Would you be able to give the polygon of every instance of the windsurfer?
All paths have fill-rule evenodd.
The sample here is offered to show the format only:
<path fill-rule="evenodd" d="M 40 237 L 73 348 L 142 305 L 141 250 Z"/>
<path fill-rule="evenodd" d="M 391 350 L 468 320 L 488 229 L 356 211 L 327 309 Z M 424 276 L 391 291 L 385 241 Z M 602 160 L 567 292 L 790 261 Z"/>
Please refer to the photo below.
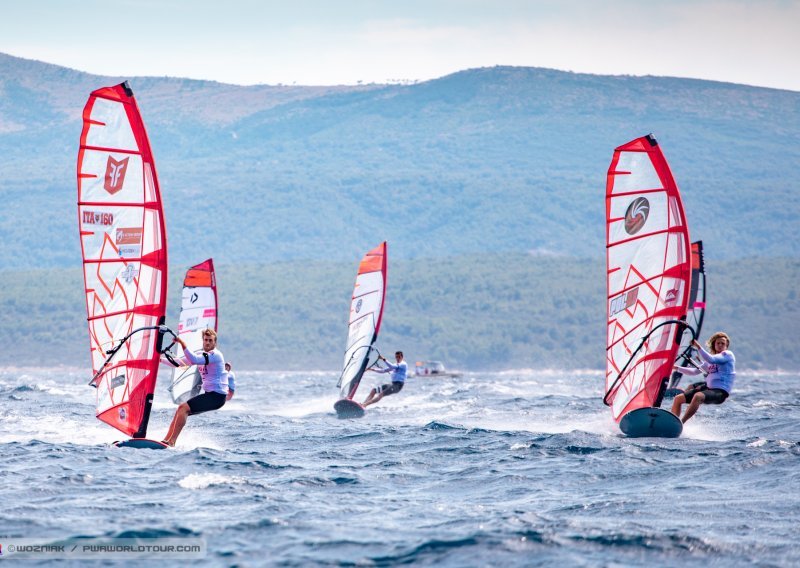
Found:
<path fill-rule="evenodd" d="M 234 396 L 235 386 L 235 375 L 232 369 L 232 365 L 230 361 L 226 361 L 224 367 L 227 373 L 228 387 L 228 393 L 226 396 L 226 401 L 228 401 Z"/>
<path fill-rule="evenodd" d="M 735 358 L 733 352 L 728 349 L 730 342 L 729 336 L 723 332 L 717 332 L 711 336 L 707 342 L 711 353 L 704 350 L 700 343 L 695 340 L 692 343 L 703 360 L 698 367 L 687 367 L 675 366 L 676 370 L 688 375 L 696 375 L 707 372 L 706 381 L 692 384 L 683 393 L 676 396 L 672 406 L 672 413 L 680 418 L 681 407 L 685 403 L 690 403 L 681 421 L 685 423 L 695 414 L 701 404 L 722 404 L 728 397 L 732 389 L 735 378 Z"/>
<path fill-rule="evenodd" d="M 386 363 L 387 367 L 383 369 L 371 369 L 375 372 L 382 373 L 392 373 L 390 384 L 384 384 L 371 390 L 368 397 L 363 404 L 364 407 L 377 403 L 385 396 L 397 393 L 403 388 L 407 373 L 408 368 L 407 364 L 404 360 L 403 352 L 398 350 L 395 354 L 396 364 L 389 363 L 386 358 L 382 356 L 379 358 Z"/>
<path fill-rule="evenodd" d="M 198 355 L 189 350 L 183 340 L 179 337 L 175 340 L 184 348 L 184 359 L 191 364 L 198 365 L 198 370 L 202 378 L 204 393 L 196 396 L 178 406 L 167 435 L 163 442 L 170 446 L 174 446 L 178 437 L 186 423 L 188 416 L 221 408 L 232 395 L 228 382 L 229 376 L 225 369 L 224 356 L 216 347 L 217 341 L 217 335 L 215 331 L 209 328 L 202 331 L 203 345 L 203 351 Z"/>

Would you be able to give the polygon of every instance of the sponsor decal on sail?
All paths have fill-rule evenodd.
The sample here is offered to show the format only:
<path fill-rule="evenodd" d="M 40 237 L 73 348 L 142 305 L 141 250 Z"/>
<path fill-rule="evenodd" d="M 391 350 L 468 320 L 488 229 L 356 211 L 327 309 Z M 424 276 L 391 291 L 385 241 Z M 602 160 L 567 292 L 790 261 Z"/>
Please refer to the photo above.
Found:
<path fill-rule="evenodd" d="M 120 276 L 127 284 L 131 284 L 138 275 L 139 274 L 139 270 L 129 263 L 125 268 L 120 274 Z"/>
<path fill-rule="evenodd" d="M 90 210 L 82 210 L 82 223 L 85 225 L 90 225 L 109 226 L 113 225 L 114 219 L 113 213 L 92 211 Z"/>
<path fill-rule="evenodd" d="M 116 228 L 115 242 L 117 247 L 120 258 L 135 258 L 139 257 L 141 252 L 142 232 L 142 228 Z"/>
<path fill-rule="evenodd" d="M 638 296 L 639 287 L 637 287 L 627 291 L 616 297 L 610 301 L 609 313 L 609 317 L 613 316 L 621 312 L 634 306 L 637 300 Z"/>
<path fill-rule="evenodd" d="M 678 295 L 679 291 L 676 289 L 671 289 L 666 293 L 665 300 L 665 304 L 670 305 L 670 304 L 674 304 L 677 300 Z"/>

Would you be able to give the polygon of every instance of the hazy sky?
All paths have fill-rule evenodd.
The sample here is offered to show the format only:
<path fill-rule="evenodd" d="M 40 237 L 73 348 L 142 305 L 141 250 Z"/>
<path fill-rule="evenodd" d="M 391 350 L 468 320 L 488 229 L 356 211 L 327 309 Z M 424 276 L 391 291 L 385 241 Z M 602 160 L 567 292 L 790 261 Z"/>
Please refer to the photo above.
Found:
<path fill-rule="evenodd" d="M 191 77 L 239 84 L 276 83 L 314 85 L 430 79 L 463 69 L 499 65 L 534 66 L 601 74 L 659 75 L 701 78 L 800 91 L 800 0 L 217 0 L 0 0 L 0 52 L 48 62 L 98 74 L 129 76 L 143 75 Z"/>

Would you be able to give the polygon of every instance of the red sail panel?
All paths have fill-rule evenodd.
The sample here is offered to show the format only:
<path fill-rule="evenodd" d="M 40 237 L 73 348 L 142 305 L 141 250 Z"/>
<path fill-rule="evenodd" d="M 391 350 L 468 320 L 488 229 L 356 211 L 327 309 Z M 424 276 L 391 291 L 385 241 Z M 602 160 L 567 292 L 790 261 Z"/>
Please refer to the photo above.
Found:
<path fill-rule="evenodd" d="M 670 376 L 677 351 L 681 326 L 674 324 L 658 325 L 685 317 L 689 297 L 691 270 L 688 229 L 679 192 L 667 163 L 655 139 L 650 135 L 632 141 L 616 149 L 608 171 L 606 194 L 607 278 L 607 341 L 606 402 L 611 406 L 613 416 L 617 421 L 628 412 L 637 408 L 653 406 L 658 400 L 664 381 Z M 643 338 L 654 330 L 642 348 L 636 351 Z"/>
<path fill-rule="evenodd" d="M 127 82 L 113 87 L 101 88 L 91 93 L 83 111 L 83 123 L 77 165 L 78 211 L 92 367 L 95 374 L 106 360 L 106 352 L 133 330 L 163 323 L 165 311 L 167 278 L 167 247 L 164 217 L 155 166 L 149 142 L 137 104 Z M 148 330 L 133 335 L 96 380 L 98 418 L 129 435 L 143 436 L 155 386 L 159 354 L 157 349 L 158 331 Z"/>

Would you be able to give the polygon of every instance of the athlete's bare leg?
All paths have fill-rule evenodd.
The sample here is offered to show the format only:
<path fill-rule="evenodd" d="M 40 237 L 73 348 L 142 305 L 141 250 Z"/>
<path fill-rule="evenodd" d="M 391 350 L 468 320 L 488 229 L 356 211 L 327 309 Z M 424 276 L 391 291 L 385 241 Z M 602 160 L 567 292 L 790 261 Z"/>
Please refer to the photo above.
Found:
<path fill-rule="evenodd" d="M 182 403 L 177 409 L 169 429 L 167 435 L 163 441 L 166 444 L 170 446 L 174 446 L 178 437 L 186 423 L 190 410 L 188 403 Z"/>
<path fill-rule="evenodd" d="M 703 403 L 705 399 L 705 393 L 701 392 L 697 392 L 694 396 L 685 413 L 682 419 L 681 419 L 684 424 L 696 413 L 699 408 Z"/>

